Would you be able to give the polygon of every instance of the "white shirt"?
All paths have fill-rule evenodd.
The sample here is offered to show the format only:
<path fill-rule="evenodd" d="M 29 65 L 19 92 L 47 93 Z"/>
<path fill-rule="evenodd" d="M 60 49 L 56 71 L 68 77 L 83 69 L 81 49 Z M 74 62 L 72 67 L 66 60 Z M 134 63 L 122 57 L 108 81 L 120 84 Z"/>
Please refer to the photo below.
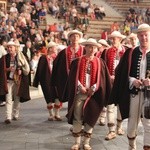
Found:
<path fill-rule="evenodd" d="M 146 57 L 142 57 L 140 64 L 140 72 L 139 77 L 140 81 L 141 79 L 145 79 L 146 74 L 147 62 L 147 58 Z M 129 87 L 131 90 L 133 87 L 133 82 L 137 79 L 135 78 L 130 76 L 129 79 L 129 84 L 130 82 Z M 150 50 L 147 50 L 146 53 L 147 54 Z M 140 49 L 140 51 L 141 51 L 141 50 Z"/>
<path fill-rule="evenodd" d="M 0 48 L 0 58 L 5 55 L 7 54 L 7 52 L 4 47 L 4 46 L 1 45 Z"/>

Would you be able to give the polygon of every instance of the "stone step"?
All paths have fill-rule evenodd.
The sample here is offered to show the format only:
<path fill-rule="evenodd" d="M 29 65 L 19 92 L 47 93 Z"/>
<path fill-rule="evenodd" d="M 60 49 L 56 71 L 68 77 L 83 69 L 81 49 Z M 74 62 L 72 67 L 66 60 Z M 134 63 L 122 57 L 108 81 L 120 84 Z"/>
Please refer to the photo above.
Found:
<path fill-rule="evenodd" d="M 122 18 L 119 18 L 115 17 L 117 18 L 109 17 L 104 17 L 103 20 L 95 20 L 97 19 L 93 20 L 90 20 L 90 24 L 91 23 L 95 24 L 93 23 L 98 24 L 102 22 L 113 22 L 114 20 L 117 21 L 121 22 L 125 20 L 122 16 Z"/>
<path fill-rule="evenodd" d="M 108 2 L 109 4 L 116 5 L 129 6 L 129 7 L 134 6 L 139 6 L 137 7 L 143 6 L 147 6 L 145 5 L 150 4 L 150 0 L 149 2 L 141 2 L 136 5 L 134 3 L 130 2 Z"/>
<path fill-rule="evenodd" d="M 132 6 L 136 6 L 140 7 L 145 6 L 147 7 L 148 5 L 146 4 L 150 4 L 150 0 L 149 2 L 140 2 L 139 4 L 135 5 L 134 3 L 130 2 L 126 3 L 128 2 L 109 2 L 110 5 L 119 5 L 131 7 Z"/>
<path fill-rule="evenodd" d="M 110 21 L 105 21 L 102 20 L 98 21 L 94 21 L 96 22 L 90 21 L 90 25 L 111 25 L 114 20 Z M 123 23 L 123 21 L 119 21 L 117 22 Z M 116 21 L 116 20 L 115 19 L 115 21 Z"/>
<path fill-rule="evenodd" d="M 90 27 L 87 33 L 89 36 L 96 37 L 94 38 L 100 37 L 101 32 L 105 29 L 110 29 L 111 24 L 115 21 L 119 22 L 123 22 L 124 20 L 123 16 L 121 15 L 108 5 L 102 0 L 93 0 L 92 3 L 95 4 L 100 5 L 98 6 L 103 5 L 105 7 L 106 17 L 102 18 L 104 19 L 99 21 L 97 20 L 90 20 Z M 52 22 L 58 22 L 58 20 L 57 20 L 50 15 L 47 15 L 48 21 L 47 21 L 49 25 L 49 21 L 52 25 Z M 79 7 L 79 5 L 81 1 L 82 0 L 78 1 L 78 6 L 77 8 L 80 13 L 81 11 Z M 98 35 L 96 34 L 98 29 L 99 33 Z M 82 13 L 81 16 L 82 17 L 83 17 Z"/>
<path fill-rule="evenodd" d="M 110 29 L 111 25 L 103 25 L 95 26 L 89 25 L 89 32 L 94 30 L 95 31 L 99 29 L 103 30 L 104 29 Z"/>
<path fill-rule="evenodd" d="M 102 0 L 92 0 L 92 3 L 95 4 L 99 6 L 103 5 L 105 9 L 106 16 L 113 17 L 122 17 L 122 14 L 119 13 L 109 5 L 108 4 L 108 3 Z"/>
<path fill-rule="evenodd" d="M 88 38 L 94 38 L 98 40 L 101 38 L 101 33 L 88 33 L 86 34 Z"/>

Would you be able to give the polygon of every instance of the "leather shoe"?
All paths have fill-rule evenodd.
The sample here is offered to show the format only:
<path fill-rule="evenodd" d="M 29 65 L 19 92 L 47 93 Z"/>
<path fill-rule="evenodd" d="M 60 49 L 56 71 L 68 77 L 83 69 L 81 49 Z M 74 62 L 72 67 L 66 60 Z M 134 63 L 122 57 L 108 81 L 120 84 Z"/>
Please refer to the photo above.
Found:
<path fill-rule="evenodd" d="M 105 122 L 101 122 L 101 120 L 99 124 L 101 126 L 105 126 Z"/>
<path fill-rule="evenodd" d="M 146 150 L 150 150 L 150 146 L 144 146 L 143 149 Z"/>
<path fill-rule="evenodd" d="M 106 135 L 105 140 L 110 140 L 116 138 L 116 133 L 112 131 L 110 132 Z"/>
<path fill-rule="evenodd" d="M 0 102 L 0 107 L 2 107 L 6 105 L 6 102 Z"/>
<path fill-rule="evenodd" d="M 6 124 L 10 124 L 11 122 L 11 120 L 10 119 L 6 119 L 5 122 Z"/>
<path fill-rule="evenodd" d="M 71 150 L 80 150 L 80 145 L 78 144 L 74 144 L 71 148 Z"/>
<path fill-rule="evenodd" d="M 13 119 L 12 120 L 16 121 L 20 119 L 17 117 L 13 117 Z"/>
<path fill-rule="evenodd" d="M 56 121 L 62 121 L 62 119 L 60 117 L 56 116 L 54 117 Z"/>
<path fill-rule="evenodd" d="M 125 133 L 123 129 L 122 128 L 118 128 L 117 130 L 117 134 L 120 135 L 124 135 Z"/>
<path fill-rule="evenodd" d="M 51 115 L 48 119 L 48 121 L 54 121 L 54 117 L 52 116 Z"/>
<path fill-rule="evenodd" d="M 83 150 L 92 150 L 91 146 L 87 144 L 83 145 Z"/>

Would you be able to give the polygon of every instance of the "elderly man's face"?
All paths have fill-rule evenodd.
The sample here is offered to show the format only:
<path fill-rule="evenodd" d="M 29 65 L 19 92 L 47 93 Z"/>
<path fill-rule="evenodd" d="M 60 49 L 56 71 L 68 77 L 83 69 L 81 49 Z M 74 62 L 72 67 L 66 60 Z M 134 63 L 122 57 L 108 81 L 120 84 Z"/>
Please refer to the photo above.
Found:
<path fill-rule="evenodd" d="M 137 34 L 140 44 L 141 48 L 148 48 L 148 47 L 150 44 L 150 31 L 145 31 L 138 33 L 138 36 Z"/>
<path fill-rule="evenodd" d="M 12 55 L 16 54 L 16 47 L 12 45 L 8 46 L 8 52 L 11 56 Z"/>

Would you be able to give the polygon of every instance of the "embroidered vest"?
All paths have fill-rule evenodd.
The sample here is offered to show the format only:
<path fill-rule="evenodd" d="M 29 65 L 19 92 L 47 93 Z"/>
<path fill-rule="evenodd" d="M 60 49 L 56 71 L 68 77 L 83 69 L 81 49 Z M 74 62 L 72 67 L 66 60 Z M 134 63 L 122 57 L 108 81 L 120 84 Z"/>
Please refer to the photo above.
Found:
<path fill-rule="evenodd" d="M 98 64 L 97 64 L 98 62 L 96 57 L 93 57 L 95 58 L 91 61 L 88 61 L 84 55 L 81 59 L 81 60 L 79 68 L 79 79 L 80 83 L 84 86 L 86 86 L 86 76 L 88 63 L 90 63 L 90 74 L 89 72 L 90 76 L 90 86 L 94 85 L 97 81 L 97 76 Z"/>
<path fill-rule="evenodd" d="M 116 47 L 111 47 L 113 48 L 108 49 L 106 56 L 106 63 L 108 67 L 108 69 L 110 73 L 110 75 L 115 75 L 115 60 L 117 56 L 117 51 L 118 51 Z M 120 59 L 123 55 L 125 51 L 125 49 L 122 45 L 122 49 L 119 53 L 119 54 Z"/>
<path fill-rule="evenodd" d="M 67 71 L 69 75 L 69 71 L 72 60 L 74 60 L 76 58 L 77 58 L 83 55 L 83 47 L 81 46 L 80 45 L 78 50 L 74 55 L 74 59 L 73 57 L 73 56 L 72 52 L 70 48 L 72 47 L 68 46 L 66 49 L 66 61 Z"/>

